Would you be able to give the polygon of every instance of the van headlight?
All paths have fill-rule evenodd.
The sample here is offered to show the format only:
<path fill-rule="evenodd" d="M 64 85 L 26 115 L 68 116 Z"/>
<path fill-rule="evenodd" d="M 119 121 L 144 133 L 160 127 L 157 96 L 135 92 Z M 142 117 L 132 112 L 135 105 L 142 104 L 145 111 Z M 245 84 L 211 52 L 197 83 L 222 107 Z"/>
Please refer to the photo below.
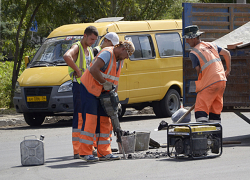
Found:
<path fill-rule="evenodd" d="M 21 87 L 18 81 L 17 80 L 15 87 L 15 91 L 13 92 L 20 94 L 21 92 Z"/>
<path fill-rule="evenodd" d="M 72 88 L 73 84 L 71 80 L 69 81 L 68 81 L 64 83 L 59 87 L 58 92 L 65 92 L 72 91 Z"/>

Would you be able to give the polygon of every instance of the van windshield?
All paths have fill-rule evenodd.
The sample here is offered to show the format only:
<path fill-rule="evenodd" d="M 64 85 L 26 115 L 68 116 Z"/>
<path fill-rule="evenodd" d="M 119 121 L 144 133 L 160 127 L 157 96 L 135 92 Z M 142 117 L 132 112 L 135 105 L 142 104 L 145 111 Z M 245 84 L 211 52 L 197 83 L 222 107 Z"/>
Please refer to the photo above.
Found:
<path fill-rule="evenodd" d="M 66 52 L 72 45 L 74 43 L 82 39 L 84 37 L 82 36 L 67 36 L 63 37 L 59 37 L 47 39 L 39 49 L 29 65 L 29 67 L 46 66 L 56 66 L 67 65 L 64 60 L 63 57 L 63 56 Z"/>

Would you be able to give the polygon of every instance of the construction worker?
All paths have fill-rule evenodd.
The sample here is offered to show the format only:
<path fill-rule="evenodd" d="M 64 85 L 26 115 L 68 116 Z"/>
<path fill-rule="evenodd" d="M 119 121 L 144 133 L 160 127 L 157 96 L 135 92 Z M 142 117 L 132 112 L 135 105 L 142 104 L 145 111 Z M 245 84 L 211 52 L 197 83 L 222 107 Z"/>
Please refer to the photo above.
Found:
<path fill-rule="evenodd" d="M 104 36 L 104 38 L 102 44 L 99 46 L 97 46 L 93 48 L 93 53 L 95 57 L 102 49 L 106 47 L 113 46 L 119 43 L 119 39 L 118 35 L 114 32 L 110 32 L 108 33 Z M 94 137 L 94 143 L 93 145 L 95 148 L 93 152 L 94 156 L 95 155 L 97 154 L 96 149 L 97 145 L 96 144 L 96 137 Z M 111 130 L 110 139 L 112 136 L 112 132 Z"/>
<path fill-rule="evenodd" d="M 122 66 L 123 60 L 127 58 L 132 55 L 135 49 L 133 43 L 129 41 L 121 41 L 113 47 L 107 47 L 101 50 L 101 51 L 90 65 L 90 68 L 87 69 L 81 78 L 82 83 L 80 87 L 81 94 L 83 123 L 82 126 L 80 140 L 81 143 L 79 151 L 80 158 L 88 162 L 102 160 L 117 160 L 121 158 L 112 154 L 110 142 L 111 121 L 105 112 L 98 98 L 103 91 L 110 91 L 114 86 L 118 85 L 119 78 Z M 93 139 L 96 132 L 97 149 L 97 153 L 98 157 L 93 156 L 92 151 Z"/>
<path fill-rule="evenodd" d="M 68 71 L 73 83 L 73 88 L 72 86 L 74 109 L 72 127 L 72 140 L 74 155 L 74 159 L 79 159 L 79 149 L 80 145 L 79 138 L 82 125 L 83 121 L 82 120 L 81 110 L 80 89 L 80 82 L 81 84 L 80 78 L 84 72 L 90 64 L 90 63 L 94 58 L 93 51 L 92 53 L 92 49 L 90 46 L 94 44 L 98 37 L 98 30 L 93 26 L 88 26 L 85 30 L 84 32 L 83 39 L 73 44 L 71 48 L 65 53 L 63 57 L 65 61 L 68 65 Z"/>
<path fill-rule="evenodd" d="M 192 25 L 184 28 L 184 37 L 187 43 L 193 48 L 190 53 L 189 56 L 192 62 L 192 66 L 196 69 L 198 77 L 198 81 L 195 81 L 197 97 L 196 96 L 195 110 L 195 117 L 197 122 L 221 122 L 221 112 L 223 108 L 223 96 L 226 85 L 227 78 L 230 74 L 231 68 L 231 56 L 228 50 L 220 47 L 213 43 L 208 42 L 204 42 L 200 40 L 200 36 L 203 32 L 199 31 L 198 26 Z M 220 54 L 224 57 L 226 64 L 226 72 L 224 69 L 223 64 L 220 58 Z"/>
<path fill-rule="evenodd" d="M 119 39 L 118 35 L 114 32 L 111 32 L 107 33 L 104 37 L 104 39 L 101 45 L 99 46 L 97 46 L 94 48 L 93 49 L 94 56 L 96 56 L 103 48 L 111 46 L 114 46 L 119 43 Z"/>

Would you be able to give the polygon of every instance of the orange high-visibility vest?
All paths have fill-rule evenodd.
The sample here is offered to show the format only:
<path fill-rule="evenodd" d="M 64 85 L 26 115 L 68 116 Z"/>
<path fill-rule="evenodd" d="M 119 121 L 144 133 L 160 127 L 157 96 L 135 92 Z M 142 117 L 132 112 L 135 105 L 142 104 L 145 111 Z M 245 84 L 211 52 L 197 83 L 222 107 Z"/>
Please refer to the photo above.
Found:
<path fill-rule="evenodd" d="M 199 60 L 201 69 L 198 77 L 198 81 L 195 81 L 196 87 L 196 92 L 202 91 L 202 90 L 211 85 L 219 81 L 227 81 L 225 74 L 225 71 L 222 62 L 218 53 L 218 49 L 217 46 L 212 43 L 204 42 L 203 41 L 194 47 L 190 53 L 192 53 L 197 56 Z"/>
<path fill-rule="evenodd" d="M 118 71 L 115 69 L 117 69 L 116 58 L 113 52 L 114 47 L 107 47 L 103 49 L 102 50 L 98 55 L 102 53 L 101 52 L 105 51 L 109 51 L 111 54 L 109 64 L 105 72 L 100 71 L 105 80 L 106 80 L 113 83 L 114 85 L 118 85 L 119 78 L 122 65 L 122 63 L 121 62 Z M 93 64 L 98 57 L 97 55 L 96 57 L 91 63 L 89 67 L 82 76 L 81 79 L 82 84 L 85 86 L 89 93 L 93 94 L 94 96 L 99 97 L 101 93 L 103 90 L 103 85 L 102 85 L 96 80 L 93 77 L 89 70 L 89 68 L 91 68 Z"/>

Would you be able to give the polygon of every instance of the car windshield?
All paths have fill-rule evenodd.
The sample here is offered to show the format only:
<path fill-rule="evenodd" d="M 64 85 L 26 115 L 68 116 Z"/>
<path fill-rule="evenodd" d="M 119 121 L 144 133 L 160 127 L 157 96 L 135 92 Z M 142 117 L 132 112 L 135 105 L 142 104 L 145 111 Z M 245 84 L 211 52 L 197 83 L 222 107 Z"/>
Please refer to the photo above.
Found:
<path fill-rule="evenodd" d="M 63 37 L 59 37 L 47 39 L 39 49 L 29 65 L 29 67 L 46 66 L 54 66 L 67 65 L 64 60 L 63 57 L 63 56 L 68 49 L 72 46 L 72 44 L 82 39 L 84 37 L 82 36 L 67 36 Z"/>

